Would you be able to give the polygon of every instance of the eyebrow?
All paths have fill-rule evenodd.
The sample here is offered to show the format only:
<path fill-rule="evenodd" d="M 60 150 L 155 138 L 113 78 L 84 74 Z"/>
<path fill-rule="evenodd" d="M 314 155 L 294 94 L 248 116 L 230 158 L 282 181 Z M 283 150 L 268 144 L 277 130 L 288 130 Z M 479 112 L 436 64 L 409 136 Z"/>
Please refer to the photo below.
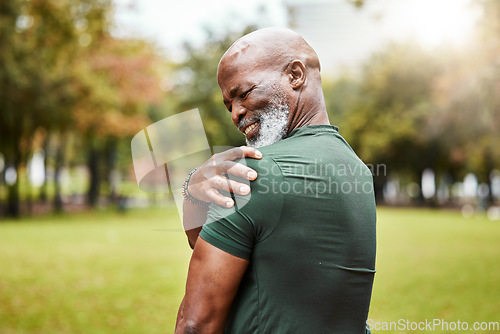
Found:
<path fill-rule="evenodd" d="M 231 98 L 235 96 L 237 92 L 240 88 L 240 85 L 236 85 L 235 87 L 230 90 L 229 97 Z M 223 100 L 224 104 L 227 104 L 229 101 L 225 99 Z"/>
<path fill-rule="evenodd" d="M 235 87 L 230 90 L 230 97 L 231 97 L 235 96 L 240 87 L 240 85 L 236 85 Z"/>

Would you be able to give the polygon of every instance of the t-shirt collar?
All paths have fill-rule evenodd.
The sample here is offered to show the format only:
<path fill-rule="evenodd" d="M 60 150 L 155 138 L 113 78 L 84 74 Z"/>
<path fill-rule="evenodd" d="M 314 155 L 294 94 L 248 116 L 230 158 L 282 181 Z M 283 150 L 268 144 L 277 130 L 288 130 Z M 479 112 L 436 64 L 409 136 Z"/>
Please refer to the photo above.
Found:
<path fill-rule="evenodd" d="M 297 128 L 290 132 L 286 137 L 287 138 L 305 135 L 315 134 L 322 133 L 338 133 L 339 129 L 337 126 L 324 124 L 320 124 L 318 125 L 310 125 Z"/>

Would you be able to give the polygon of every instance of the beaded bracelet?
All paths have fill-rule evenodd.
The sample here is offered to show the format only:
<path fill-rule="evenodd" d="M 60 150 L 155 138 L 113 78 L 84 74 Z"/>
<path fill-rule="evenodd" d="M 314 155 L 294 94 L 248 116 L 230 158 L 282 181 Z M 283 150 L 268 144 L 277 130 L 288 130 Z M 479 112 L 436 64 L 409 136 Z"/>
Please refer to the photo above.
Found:
<path fill-rule="evenodd" d="M 200 200 L 190 195 L 188 191 L 188 184 L 191 177 L 197 169 L 196 167 L 194 170 L 193 170 L 189 173 L 184 181 L 182 188 L 182 192 L 183 198 L 193 204 L 203 206 L 207 206 L 209 203 Z"/>

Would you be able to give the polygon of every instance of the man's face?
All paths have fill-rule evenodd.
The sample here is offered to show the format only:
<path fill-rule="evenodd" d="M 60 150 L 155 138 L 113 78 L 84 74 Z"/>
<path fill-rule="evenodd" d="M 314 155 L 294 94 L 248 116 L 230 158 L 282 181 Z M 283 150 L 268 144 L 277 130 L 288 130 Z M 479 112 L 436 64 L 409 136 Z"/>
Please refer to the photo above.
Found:
<path fill-rule="evenodd" d="M 255 127 L 257 132 L 254 136 L 246 138 L 247 145 L 253 147 L 257 148 L 273 144 L 283 139 L 287 133 L 287 127 L 289 119 L 289 107 L 286 103 L 286 99 L 277 86 L 274 97 L 269 105 L 265 109 L 254 116 L 250 119 L 244 122 L 240 122 L 239 128 L 243 128 L 247 124 L 256 124 Z M 250 132 L 253 125 L 251 125 L 246 127 L 246 131 Z"/>
<path fill-rule="evenodd" d="M 284 138 L 286 134 L 289 120 L 289 108 L 286 94 L 281 87 L 281 72 L 256 66 L 242 70 L 242 66 L 221 62 L 218 74 L 218 79 L 226 107 L 231 113 L 232 120 L 239 130 L 245 134 L 247 146 L 260 147 L 270 145 Z"/>

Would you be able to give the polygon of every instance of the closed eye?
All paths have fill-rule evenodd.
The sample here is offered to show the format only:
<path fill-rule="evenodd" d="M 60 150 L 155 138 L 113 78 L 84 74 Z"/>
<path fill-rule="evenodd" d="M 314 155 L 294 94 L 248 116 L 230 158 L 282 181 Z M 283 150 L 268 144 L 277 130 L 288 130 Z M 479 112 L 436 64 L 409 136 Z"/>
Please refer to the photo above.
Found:
<path fill-rule="evenodd" d="M 241 99 L 245 99 L 248 95 L 253 89 L 253 86 L 252 88 L 248 90 L 242 94 L 240 96 Z"/>

